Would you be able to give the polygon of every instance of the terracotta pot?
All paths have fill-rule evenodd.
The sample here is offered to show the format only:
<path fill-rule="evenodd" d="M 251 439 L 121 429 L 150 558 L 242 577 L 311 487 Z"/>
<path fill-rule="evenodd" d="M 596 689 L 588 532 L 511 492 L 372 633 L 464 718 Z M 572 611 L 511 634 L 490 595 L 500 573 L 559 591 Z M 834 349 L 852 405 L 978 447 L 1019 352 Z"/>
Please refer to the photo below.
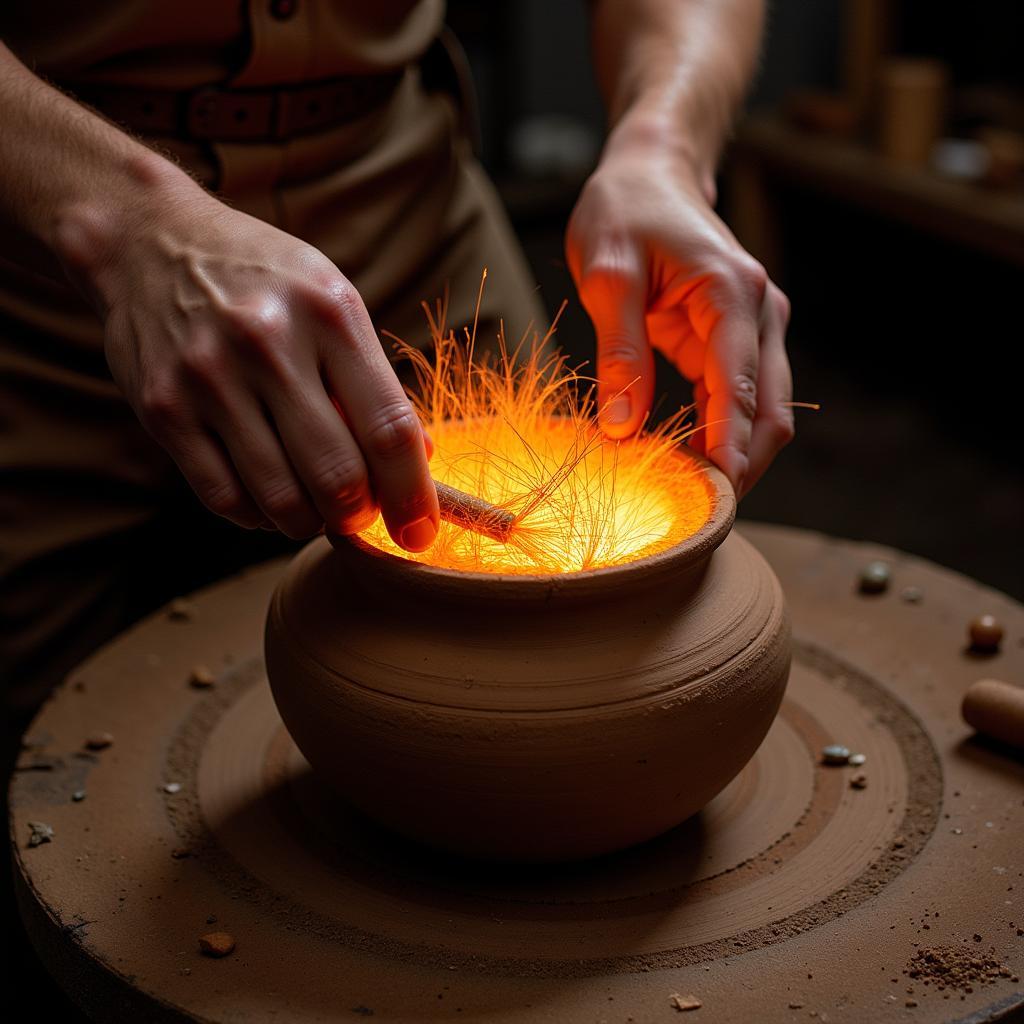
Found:
<path fill-rule="evenodd" d="M 545 577 L 458 573 L 384 554 L 357 539 L 315 540 L 296 557 L 273 597 L 266 630 L 267 669 L 278 709 L 295 742 L 317 772 L 364 813 L 408 837 L 467 855 L 499 860 L 552 861 L 604 854 L 659 835 L 698 811 L 740 771 L 764 738 L 781 702 L 789 670 L 789 627 L 780 586 L 763 558 L 731 529 L 736 506 L 726 478 L 708 466 L 715 511 L 700 532 L 661 554 L 613 568 Z"/>

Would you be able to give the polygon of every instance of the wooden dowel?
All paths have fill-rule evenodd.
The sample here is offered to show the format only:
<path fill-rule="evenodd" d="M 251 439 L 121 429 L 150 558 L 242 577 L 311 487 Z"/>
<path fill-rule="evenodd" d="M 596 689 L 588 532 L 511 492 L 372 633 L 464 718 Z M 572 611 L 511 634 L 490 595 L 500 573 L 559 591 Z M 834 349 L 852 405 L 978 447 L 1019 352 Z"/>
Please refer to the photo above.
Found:
<path fill-rule="evenodd" d="M 438 496 L 441 518 L 449 522 L 502 543 L 507 543 L 515 522 L 514 514 L 495 506 L 482 499 L 435 480 L 435 485 Z"/>
<path fill-rule="evenodd" d="M 1024 688 L 994 679 L 981 679 L 970 685 L 963 699 L 962 714 L 965 721 L 979 731 L 995 739 L 1024 751 Z"/>

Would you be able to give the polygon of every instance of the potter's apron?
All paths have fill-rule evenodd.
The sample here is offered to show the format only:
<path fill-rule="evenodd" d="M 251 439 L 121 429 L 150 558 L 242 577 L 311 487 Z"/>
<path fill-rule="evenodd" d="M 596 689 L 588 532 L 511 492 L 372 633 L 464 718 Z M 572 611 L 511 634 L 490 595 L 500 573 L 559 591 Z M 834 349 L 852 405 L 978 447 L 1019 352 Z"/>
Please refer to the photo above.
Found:
<path fill-rule="evenodd" d="M 482 315 L 484 325 L 502 315 L 514 334 L 543 319 L 527 268 L 491 186 L 476 163 L 461 121 L 464 110 L 447 92 L 430 89 L 419 66 L 441 30 L 442 0 L 181 0 L 171 5 L 158 0 L 10 0 L 0 13 L 0 36 L 33 69 L 81 96 L 178 161 L 231 204 L 321 248 L 358 287 L 376 324 L 416 344 L 427 340 L 419 302 L 439 297 L 450 283 L 452 323 L 470 320 L 482 266 L 490 271 Z M 164 599 L 280 548 L 281 539 L 240 531 L 204 512 L 166 455 L 143 431 L 110 379 L 103 354 L 101 325 L 43 250 L 9 231 L 0 255 L 0 674 L 8 708 L 22 715 L 88 650 Z M 233 92 L 245 90 L 246 120 L 267 116 L 259 132 L 231 135 Z"/>

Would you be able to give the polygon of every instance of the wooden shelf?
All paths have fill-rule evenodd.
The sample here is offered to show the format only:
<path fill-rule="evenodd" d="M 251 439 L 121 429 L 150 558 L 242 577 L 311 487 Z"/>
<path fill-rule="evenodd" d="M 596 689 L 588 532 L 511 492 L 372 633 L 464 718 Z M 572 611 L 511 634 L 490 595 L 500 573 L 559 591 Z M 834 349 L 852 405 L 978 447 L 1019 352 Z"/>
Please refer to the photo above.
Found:
<path fill-rule="evenodd" d="M 981 186 L 945 179 L 926 169 L 909 168 L 892 163 L 860 143 L 805 133 L 775 116 L 760 115 L 748 118 L 740 127 L 733 145 L 733 200 L 737 208 L 737 231 L 741 238 L 748 232 L 752 246 L 771 250 L 771 214 L 764 209 L 771 178 L 830 195 L 930 233 L 985 252 L 993 256 L 1024 265 L 1024 192 L 998 191 Z"/>

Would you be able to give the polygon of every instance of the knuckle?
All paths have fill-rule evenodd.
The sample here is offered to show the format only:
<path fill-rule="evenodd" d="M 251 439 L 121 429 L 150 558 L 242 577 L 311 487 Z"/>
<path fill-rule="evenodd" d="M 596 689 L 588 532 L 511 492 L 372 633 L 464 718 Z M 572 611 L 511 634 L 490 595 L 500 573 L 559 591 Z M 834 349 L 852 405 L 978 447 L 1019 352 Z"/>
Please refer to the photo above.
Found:
<path fill-rule="evenodd" d="M 185 410 L 184 403 L 179 391 L 170 382 L 163 380 L 154 380 L 146 384 L 139 395 L 138 410 L 140 420 L 149 431 L 155 434 L 162 434 L 172 430 L 183 423 L 185 418 Z"/>
<path fill-rule="evenodd" d="M 217 481 L 209 481 L 196 487 L 197 493 L 204 505 L 215 514 L 236 522 L 244 519 L 248 510 L 248 504 L 236 485 L 230 480 L 221 480 Z"/>
<path fill-rule="evenodd" d="M 755 379 L 752 373 L 746 371 L 742 371 L 733 378 L 733 392 L 734 398 L 742 414 L 748 419 L 753 420 L 757 412 L 757 388 Z"/>
<path fill-rule="evenodd" d="M 420 422 L 408 404 L 396 404 L 380 409 L 376 419 L 370 426 L 366 433 L 366 446 L 371 457 L 382 459 L 391 459 L 404 456 L 422 445 Z"/>
<path fill-rule="evenodd" d="M 737 302 L 749 304 L 759 308 L 763 302 L 769 283 L 768 275 L 763 266 L 750 256 L 743 254 L 727 261 L 719 271 L 719 276 L 724 288 Z"/>
<path fill-rule="evenodd" d="M 223 379 L 225 372 L 225 361 L 219 346 L 211 341 L 196 339 L 184 348 L 180 355 L 182 371 L 189 380 L 207 387 L 219 385 Z"/>
<path fill-rule="evenodd" d="M 613 377 L 632 372 L 635 368 L 640 354 L 634 339 L 623 333 L 602 334 L 599 343 L 598 358 L 599 372 L 602 378 Z"/>
<path fill-rule="evenodd" d="M 788 324 L 791 316 L 791 303 L 788 297 L 780 290 L 776 288 L 773 291 L 773 298 L 779 318 L 784 325 Z"/>
<path fill-rule="evenodd" d="M 306 513 L 306 503 L 297 486 L 290 480 L 281 479 L 269 481 L 259 489 L 259 502 L 261 506 L 275 522 L 286 523 L 299 519 Z"/>
<path fill-rule="evenodd" d="M 772 443 L 779 449 L 783 448 L 795 438 L 795 426 L 794 417 L 791 410 L 783 407 L 779 409 L 775 415 L 770 418 L 767 425 Z"/>
<path fill-rule="evenodd" d="M 266 302 L 254 307 L 235 307 L 230 311 L 229 320 L 235 336 L 242 345 L 259 353 L 273 353 L 283 344 L 288 335 L 289 319 L 283 307 L 277 303 Z"/>
<path fill-rule="evenodd" d="M 346 508 L 359 506 L 367 502 L 370 495 L 365 467 L 361 459 L 344 454 L 340 454 L 324 460 L 313 469 L 313 484 L 316 491 L 331 504 Z"/>
<path fill-rule="evenodd" d="M 354 320 L 366 316 L 362 299 L 354 285 L 339 274 L 335 273 L 312 292 L 311 301 L 314 309 L 328 325 L 338 330 L 343 337 L 348 337 L 352 334 L 348 329 Z"/>
<path fill-rule="evenodd" d="M 605 253 L 590 261 L 581 272 L 579 283 L 580 295 L 598 297 L 623 294 L 640 285 L 641 281 L 639 270 L 632 259 L 613 253 Z"/>

